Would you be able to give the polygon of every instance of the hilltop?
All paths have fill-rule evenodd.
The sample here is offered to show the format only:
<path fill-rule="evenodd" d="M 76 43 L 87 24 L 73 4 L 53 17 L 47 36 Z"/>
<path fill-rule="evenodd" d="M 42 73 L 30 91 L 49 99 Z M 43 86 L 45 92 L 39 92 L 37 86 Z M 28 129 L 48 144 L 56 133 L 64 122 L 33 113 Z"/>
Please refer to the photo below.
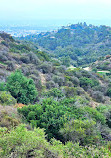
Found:
<path fill-rule="evenodd" d="M 56 30 L 51 32 L 41 33 L 37 35 L 29 35 L 23 38 L 21 38 L 19 39 L 31 41 L 32 41 L 39 44 L 38 45 L 44 48 L 49 51 L 50 51 L 51 55 L 53 55 L 57 58 L 62 59 L 60 60 L 65 60 L 65 58 L 69 58 L 67 59 L 70 60 L 70 63 L 75 66 L 81 66 L 86 65 L 90 63 L 94 62 L 100 57 L 111 54 L 111 27 L 103 25 L 100 26 L 88 25 L 85 23 L 79 23 L 77 24 L 73 24 L 65 27 L 65 26 L 60 29 Z"/>

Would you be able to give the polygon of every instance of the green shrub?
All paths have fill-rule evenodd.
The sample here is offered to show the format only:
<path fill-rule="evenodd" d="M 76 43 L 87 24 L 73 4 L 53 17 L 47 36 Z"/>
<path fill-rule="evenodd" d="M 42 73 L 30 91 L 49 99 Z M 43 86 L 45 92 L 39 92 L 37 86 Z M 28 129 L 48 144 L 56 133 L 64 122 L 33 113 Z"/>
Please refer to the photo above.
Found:
<path fill-rule="evenodd" d="M 29 60 L 29 62 L 37 65 L 40 64 L 40 60 L 39 59 L 36 55 L 37 54 L 31 53 L 28 54 Z"/>
<path fill-rule="evenodd" d="M 16 103 L 16 99 L 13 97 L 12 97 L 10 93 L 6 91 L 1 91 L 0 94 L 0 103 L 4 105 L 15 105 Z"/>
<path fill-rule="evenodd" d="M 65 79 L 63 76 L 53 76 L 52 80 L 60 86 L 63 86 L 64 85 Z"/>
<path fill-rule="evenodd" d="M 21 157 L 23 158 L 28 157 L 32 157 L 32 156 L 36 158 L 50 158 L 58 156 L 58 152 L 52 147 L 51 146 L 45 139 L 45 134 L 43 130 L 38 128 L 39 129 L 35 129 L 32 131 L 28 131 L 25 127 L 25 125 L 20 125 L 15 129 L 14 129 L 9 132 L 5 132 L 8 130 L 5 128 L 0 128 L 0 157 L 17 157 L 17 158 Z"/>
<path fill-rule="evenodd" d="M 92 120 L 83 120 L 85 121 L 79 120 L 71 120 L 71 121 L 65 124 L 64 125 L 64 126 L 60 131 L 63 136 L 66 142 L 67 141 L 78 142 L 82 145 L 91 144 L 96 143 L 96 141 L 99 141 L 101 136 L 100 137 L 100 132 L 98 136 L 96 132 L 95 133 L 96 122 Z"/>
<path fill-rule="evenodd" d="M 47 82 L 46 83 L 46 88 L 49 89 L 53 88 L 58 87 L 58 83 L 57 85 L 54 81 L 49 81 Z"/>
<path fill-rule="evenodd" d="M 68 86 L 64 87 L 64 89 L 66 97 L 70 98 L 76 96 L 77 94 L 77 89 L 74 87 L 66 87 Z"/>
<path fill-rule="evenodd" d="M 32 50 L 30 48 L 28 45 L 22 44 L 17 44 L 13 42 L 11 43 L 10 44 L 10 51 L 14 52 L 15 53 L 22 53 L 27 52 L 27 53 Z"/>
<path fill-rule="evenodd" d="M 73 76 L 73 77 L 70 78 L 70 81 L 75 85 L 73 86 L 78 86 L 79 84 L 79 79 L 78 78 Z"/>
<path fill-rule="evenodd" d="M 47 73 L 51 73 L 52 72 L 52 68 L 53 68 L 51 63 L 43 62 L 45 63 L 42 63 L 39 67 L 40 71 L 41 69 L 44 74 Z"/>
<path fill-rule="evenodd" d="M 101 124 L 105 124 L 106 123 L 106 119 L 105 116 L 98 111 L 96 111 L 98 110 L 87 106 L 83 108 L 85 109 L 85 111 L 85 113 L 86 111 L 89 116 L 90 117 L 96 121 L 97 123 L 97 121 L 103 123 Z"/>
<path fill-rule="evenodd" d="M 99 105 L 101 106 L 97 106 L 96 110 L 97 109 L 100 113 L 106 117 L 106 123 L 109 127 L 110 129 L 111 127 L 111 106 L 109 105 Z"/>
<path fill-rule="evenodd" d="M 51 96 L 55 98 L 59 98 L 57 99 L 62 98 L 64 97 L 64 93 L 62 92 L 63 91 L 57 88 L 51 88 L 53 89 L 48 90 L 50 91 L 44 92 L 44 96 L 51 97 Z"/>
<path fill-rule="evenodd" d="M 61 134 L 59 133 L 59 129 L 64 125 L 62 124 L 66 122 L 65 121 L 69 120 L 72 118 L 73 118 L 77 119 L 81 117 L 82 118 L 84 117 L 84 113 L 85 114 L 83 109 L 77 108 L 77 107 L 73 105 L 74 101 L 74 99 L 69 99 L 67 98 L 60 101 L 60 102 L 50 98 L 49 98 L 42 100 L 41 104 L 33 105 L 26 106 L 20 109 L 19 107 L 18 112 L 23 115 L 28 122 L 32 124 L 32 126 L 40 127 L 45 129 L 46 133 L 47 135 L 48 133 L 48 139 L 54 137 L 58 139 L 62 140 Z"/>
<path fill-rule="evenodd" d="M 30 61 L 28 56 L 21 56 L 20 59 L 22 62 L 28 64 Z"/>
<path fill-rule="evenodd" d="M 0 91 L 6 91 L 6 83 L 4 82 L 0 82 Z"/>
<path fill-rule="evenodd" d="M 6 87 L 7 85 L 7 90 L 10 92 L 13 97 L 17 99 L 17 102 L 23 103 L 24 104 L 33 103 L 38 94 L 33 80 L 29 78 L 27 78 L 21 73 L 22 72 L 17 70 L 8 77 Z"/>
<path fill-rule="evenodd" d="M 111 88 L 108 88 L 107 93 L 108 96 L 111 97 Z"/>
<path fill-rule="evenodd" d="M 87 88 L 88 86 L 92 87 L 97 86 L 99 85 L 99 81 L 97 80 L 85 77 L 81 77 L 80 80 L 80 86 L 84 88 Z"/>
<path fill-rule="evenodd" d="M 47 53 L 40 51 L 35 54 L 42 60 L 45 61 L 50 61 L 50 57 Z"/>
<path fill-rule="evenodd" d="M 15 63 L 11 61 L 8 61 L 6 62 L 7 66 L 7 70 L 12 71 L 14 71 L 16 68 Z"/>
<path fill-rule="evenodd" d="M 102 92 L 98 91 L 92 91 L 91 97 L 92 95 L 92 97 L 95 101 L 104 103 L 105 101 L 105 99 Z"/>
<path fill-rule="evenodd" d="M 40 127 L 45 129 L 45 130 L 48 135 L 48 139 L 52 138 L 53 137 L 57 138 L 60 137 L 59 133 L 59 129 L 60 127 L 63 123 L 63 119 L 62 117 L 65 113 L 65 108 L 67 107 L 63 108 L 60 104 L 59 106 L 58 102 L 54 101 L 51 99 L 45 99 L 44 101 L 43 99 L 42 105 L 38 104 L 39 105 L 32 105 L 25 107 L 21 108 L 23 109 L 18 109 L 18 112 L 24 116 L 27 120 L 28 122 L 32 124 L 32 126 L 35 125 L 36 127 Z"/>
<path fill-rule="evenodd" d="M 61 142 L 54 139 L 52 139 L 50 143 L 46 141 L 45 136 L 43 129 L 36 128 L 32 131 L 25 128 L 25 125 L 19 125 L 18 127 L 13 129 L 9 132 L 8 130 L 7 132 L 7 128 L 0 128 L 0 157 L 3 158 L 15 157 L 19 158 L 20 157 L 24 158 L 28 157 L 43 158 L 102 158 L 102 157 L 106 158 L 110 158 L 111 156 L 111 142 L 107 143 L 109 144 L 104 143 L 103 146 L 98 146 L 94 145 L 88 146 L 80 146 L 79 143 L 77 143 L 67 142 L 65 145 L 61 143 Z M 93 122 L 91 122 L 91 124 L 92 125 L 88 124 L 90 121 L 87 123 L 86 121 L 86 125 L 88 125 L 88 127 L 85 126 L 85 123 L 81 123 L 82 130 L 85 129 L 89 129 L 89 131 L 93 131 L 92 126 L 93 128 Z M 76 126 L 75 130 L 77 131 L 78 127 Z M 77 122 L 76 124 L 77 126 L 78 123 L 79 125 L 81 124 Z M 88 128 L 91 127 L 91 129 Z"/>
<path fill-rule="evenodd" d="M 86 96 L 76 96 L 75 98 L 75 102 L 77 106 L 81 106 L 80 105 L 82 106 L 89 105 L 89 98 Z"/>
<path fill-rule="evenodd" d="M 0 125 L 1 127 L 5 127 L 9 129 L 10 129 L 19 125 L 20 122 L 19 119 L 11 116 L 5 111 L 2 111 L 0 115 Z"/>

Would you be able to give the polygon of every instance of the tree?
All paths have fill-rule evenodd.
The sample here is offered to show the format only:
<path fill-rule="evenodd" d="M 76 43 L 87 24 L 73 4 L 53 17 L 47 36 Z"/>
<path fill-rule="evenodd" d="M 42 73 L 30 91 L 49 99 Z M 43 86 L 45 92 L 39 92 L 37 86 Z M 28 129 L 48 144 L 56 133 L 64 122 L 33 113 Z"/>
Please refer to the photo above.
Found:
<path fill-rule="evenodd" d="M 24 104 L 33 103 L 35 99 L 37 96 L 37 91 L 33 80 L 24 76 L 21 72 L 22 71 L 17 70 L 8 77 L 6 86 L 8 91 L 10 92 L 13 97 L 17 99 L 17 102 L 23 103 Z"/>
<path fill-rule="evenodd" d="M 68 121 L 66 120 L 70 120 L 70 118 L 77 118 L 84 117 L 84 110 L 80 108 L 77 108 L 75 105 L 71 106 L 69 105 L 72 103 L 74 103 L 74 99 L 73 98 L 69 99 L 70 98 L 64 99 L 63 99 L 60 101 L 56 101 L 52 98 L 46 98 L 48 99 L 43 99 L 41 103 L 33 105 L 25 106 L 22 108 L 18 108 L 18 110 L 19 114 L 23 115 L 23 119 L 24 117 L 32 126 L 33 127 L 37 127 L 44 128 L 47 135 L 47 139 L 49 140 L 54 137 L 55 138 L 60 140 L 64 142 L 64 141 L 59 131 L 63 126 L 64 123 Z"/>
<path fill-rule="evenodd" d="M 97 68 L 95 67 L 91 70 L 96 73 L 97 73 Z"/>
<path fill-rule="evenodd" d="M 108 96 L 111 97 L 111 88 L 108 88 L 107 93 Z"/>
<path fill-rule="evenodd" d="M 81 77 L 80 80 L 80 86 L 83 88 L 87 88 L 88 86 L 93 87 L 100 85 L 99 84 L 98 80 L 90 78 L 85 77 Z"/>
<path fill-rule="evenodd" d="M 70 65 L 70 57 L 69 56 L 67 57 L 63 57 L 62 60 L 62 64 L 66 66 L 67 67 L 71 66 Z"/>

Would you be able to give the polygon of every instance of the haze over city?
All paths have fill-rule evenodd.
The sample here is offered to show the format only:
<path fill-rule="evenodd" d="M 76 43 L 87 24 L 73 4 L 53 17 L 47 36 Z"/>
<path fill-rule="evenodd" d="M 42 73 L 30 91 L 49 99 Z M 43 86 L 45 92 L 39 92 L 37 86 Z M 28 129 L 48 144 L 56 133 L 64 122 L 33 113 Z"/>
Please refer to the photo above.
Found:
<path fill-rule="evenodd" d="M 36 30 L 32 28 L 28 28 L 29 26 L 33 27 L 34 26 L 39 27 L 40 32 L 41 31 L 47 31 L 55 29 L 64 25 L 73 24 L 71 23 L 86 22 L 87 24 L 102 25 L 106 25 L 111 26 L 111 17 L 108 15 L 111 15 L 111 1 L 109 0 L 78 0 L 80 1 L 72 0 L 44 0 L 40 0 L 42 1 L 36 0 L 1 0 L 0 3 L 0 30 L 3 30 L 9 32 L 6 30 L 13 30 L 12 27 L 25 26 L 26 27 L 25 30 Z M 39 28 L 35 29 L 38 30 L 38 29 Z M 44 29 L 42 28 L 45 27 Z"/>

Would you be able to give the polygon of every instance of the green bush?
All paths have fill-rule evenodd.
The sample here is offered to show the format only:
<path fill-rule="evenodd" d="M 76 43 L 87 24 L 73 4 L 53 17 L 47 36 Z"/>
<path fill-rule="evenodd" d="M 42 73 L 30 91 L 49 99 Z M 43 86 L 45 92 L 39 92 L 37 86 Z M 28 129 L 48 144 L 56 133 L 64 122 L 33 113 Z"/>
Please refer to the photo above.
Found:
<path fill-rule="evenodd" d="M 109 105 L 99 105 L 101 106 L 97 106 L 96 110 L 97 109 L 100 113 L 106 117 L 106 123 L 109 127 L 110 129 L 111 127 L 111 106 Z"/>
<path fill-rule="evenodd" d="M 10 129 L 19 125 L 20 122 L 19 119 L 9 115 L 6 111 L 1 111 L 0 116 L 0 127 L 7 127 L 5 128 Z"/>
<path fill-rule="evenodd" d="M 12 71 L 14 71 L 16 68 L 15 63 L 11 61 L 8 61 L 6 62 L 7 66 L 7 70 Z"/>
<path fill-rule="evenodd" d="M 25 104 L 32 103 L 33 103 L 38 94 L 33 80 L 24 76 L 22 73 L 20 73 L 22 72 L 17 70 L 8 77 L 6 87 L 7 85 L 7 89 L 11 94 L 12 96 L 17 99 L 17 102 Z"/>
<path fill-rule="evenodd" d="M 15 157 L 19 158 L 20 157 L 24 158 L 28 157 L 43 158 L 100 158 L 104 157 L 110 158 L 111 156 L 111 150 L 110 152 L 111 146 L 111 142 L 107 143 L 109 144 L 104 143 L 103 146 L 85 146 L 80 146 L 79 143 L 77 143 L 67 142 L 65 145 L 61 143 L 61 142 L 54 139 L 51 140 L 51 142 L 47 142 L 45 138 L 45 134 L 43 130 L 44 129 L 35 128 L 32 132 L 30 129 L 30 131 L 25 128 L 25 125 L 19 125 L 18 127 L 13 129 L 9 132 L 8 133 L 7 128 L 0 128 L 0 157 L 3 158 Z M 81 124 L 83 130 L 84 128 L 86 129 L 91 126 L 92 127 L 89 123 L 87 128 L 85 125 Z M 91 127 L 90 131 L 93 131 Z M 77 125 L 75 129 L 79 128 L 77 127 Z"/>
<path fill-rule="evenodd" d="M 104 103 L 105 101 L 105 99 L 102 92 L 98 91 L 92 91 L 91 95 L 93 99 L 97 102 L 101 102 Z"/>
<path fill-rule="evenodd" d="M 52 80 L 47 82 L 46 83 L 46 88 L 49 89 L 54 88 L 58 86 L 58 84 L 57 84 L 53 81 Z"/>
<path fill-rule="evenodd" d="M 16 99 L 13 97 L 12 97 L 10 93 L 6 91 L 1 91 L 0 94 L 0 103 L 4 105 L 15 105 L 16 103 Z"/>
<path fill-rule="evenodd" d="M 77 89 L 74 87 L 70 87 L 66 86 L 65 88 L 64 86 L 64 89 L 66 97 L 70 98 L 76 96 L 77 94 Z"/>
<path fill-rule="evenodd" d="M 35 129 L 32 131 L 28 131 L 25 127 L 25 125 L 21 125 L 14 129 L 10 131 L 12 132 L 7 132 L 7 129 L 5 128 L 0 128 L 0 157 L 20 157 L 24 158 L 27 157 L 32 157 L 32 156 L 36 158 L 52 158 L 54 156 L 55 158 L 57 154 L 58 156 L 58 152 L 52 148 L 50 144 L 45 140 L 45 134 L 43 130 L 38 128 L 39 129 Z"/>
<path fill-rule="evenodd" d="M 0 91 L 6 91 L 6 83 L 4 82 L 0 82 Z"/>
<path fill-rule="evenodd" d="M 52 67 L 53 68 L 51 63 L 43 62 L 45 63 L 43 63 L 39 66 L 39 70 L 43 70 L 42 71 L 44 74 L 49 73 L 53 72 L 52 71 Z"/>
<path fill-rule="evenodd" d="M 40 51 L 35 54 L 42 60 L 45 61 L 50 61 L 50 57 L 47 53 Z"/>
<path fill-rule="evenodd" d="M 73 76 L 73 77 L 70 78 L 70 80 L 74 85 L 75 86 L 79 86 L 79 79 L 78 78 Z"/>
<path fill-rule="evenodd" d="M 98 110 L 87 106 L 85 108 L 84 106 L 85 113 L 86 111 L 90 118 L 91 118 L 95 121 L 98 122 L 102 122 L 100 123 L 104 124 L 106 123 L 106 119 L 104 115 L 98 111 L 96 111 Z"/>
<path fill-rule="evenodd" d="M 97 80 L 85 77 L 81 77 L 80 80 L 80 86 L 84 88 L 87 88 L 88 86 L 92 87 L 97 86 L 99 85 L 99 81 Z"/>
<path fill-rule="evenodd" d="M 108 88 L 107 93 L 108 96 L 111 97 L 111 88 Z"/>
<path fill-rule="evenodd" d="M 50 89 L 50 90 L 46 92 L 45 91 L 43 95 L 49 97 L 59 98 L 57 99 L 62 98 L 64 97 L 64 93 L 62 92 L 63 91 L 57 88 L 54 88 Z"/>
<path fill-rule="evenodd" d="M 40 60 L 39 59 L 36 55 L 37 54 L 31 53 L 28 54 L 29 60 L 29 62 L 37 65 L 40 64 Z"/>
<path fill-rule="evenodd" d="M 13 42 L 11 43 L 10 44 L 10 51 L 14 52 L 15 53 L 22 53 L 27 52 L 27 53 L 32 50 L 30 48 L 28 45 L 22 44 L 17 44 Z"/>
<path fill-rule="evenodd" d="M 105 157 L 110 158 L 111 156 L 111 150 L 110 152 L 111 146 L 111 142 L 107 143 L 109 144 L 104 143 L 103 146 L 85 146 L 80 146 L 79 143 L 77 143 L 67 142 L 65 145 L 61 143 L 61 142 L 54 139 L 51 140 L 51 142 L 47 142 L 45 138 L 45 134 L 43 130 L 43 129 L 36 128 L 32 131 L 30 130 L 29 132 L 25 127 L 25 125 L 19 125 L 17 128 L 13 129 L 9 132 L 8 133 L 7 128 L 0 128 L 0 157 L 3 158 L 15 157 L 19 158 L 20 157 L 24 158 L 28 157 L 43 158 L 103 158 L 101 157 L 107 158 Z M 83 130 L 84 128 L 86 129 L 85 125 L 81 124 Z M 89 130 L 92 131 L 92 128 Z M 87 126 L 91 126 L 90 124 Z"/>
<path fill-rule="evenodd" d="M 65 124 L 64 125 L 63 129 L 62 127 L 60 131 L 63 136 L 66 142 L 67 141 L 78 142 L 82 145 L 91 144 L 96 143 L 96 141 L 99 141 L 101 136 L 99 132 L 99 136 L 95 130 L 96 128 L 96 122 L 92 120 L 71 120 L 71 121 Z"/>
<path fill-rule="evenodd" d="M 65 79 L 63 76 L 53 76 L 52 80 L 60 86 L 63 86 L 64 85 Z"/>
<path fill-rule="evenodd" d="M 46 132 L 47 135 L 48 133 L 48 139 L 54 137 L 58 139 L 62 140 L 61 134 L 59 133 L 59 129 L 64 125 L 62 124 L 66 122 L 65 121 L 72 119 L 70 118 L 74 118 L 76 119 L 84 117 L 84 110 L 76 107 L 77 106 L 72 105 L 70 105 L 74 103 L 74 99 L 64 99 L 59 102 L 60 101 L 56 101 L 50 98 L 49 98 L 42 100 L 41 104 L 33 105 L 26 106 L 20 109 L 19 107 L 18 111 L 21 115 L 22 114 L 25 119 L 34 126 L 44 128 Z"/>

